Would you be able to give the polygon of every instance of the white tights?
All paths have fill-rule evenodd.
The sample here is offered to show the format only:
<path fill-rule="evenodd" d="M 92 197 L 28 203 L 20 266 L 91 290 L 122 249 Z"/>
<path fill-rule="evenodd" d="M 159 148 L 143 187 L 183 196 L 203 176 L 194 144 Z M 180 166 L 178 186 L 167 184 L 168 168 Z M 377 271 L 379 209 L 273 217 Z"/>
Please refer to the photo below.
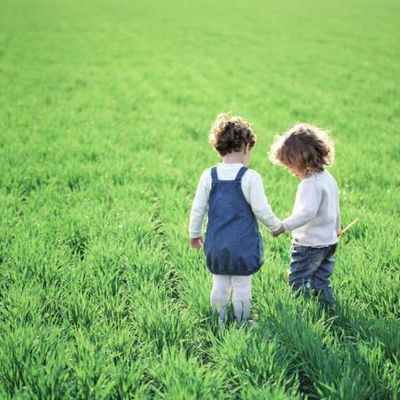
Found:
<path fill-rule="evenodd" d="M 240 323 L 250 317 L 251 303 L 251 283 L 252 275 L 247 276 L 229 275 L 213 275 L 213 285 L 210 298 L 212 309 L 219 314 L 220 321 L 224 321 L 227 308 L 230 298 L 230 290 L 232 287 L 232 299 L 234 312 L 237 322 Z"/>

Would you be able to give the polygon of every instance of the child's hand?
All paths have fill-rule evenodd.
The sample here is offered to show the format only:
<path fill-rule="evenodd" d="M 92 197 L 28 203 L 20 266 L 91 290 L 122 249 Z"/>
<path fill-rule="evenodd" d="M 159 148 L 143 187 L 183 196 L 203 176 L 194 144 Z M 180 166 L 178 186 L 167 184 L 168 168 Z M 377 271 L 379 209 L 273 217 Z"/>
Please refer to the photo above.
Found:
<path fill-rule="evenodd" d="M 201 237 L 197 238 L 191 238 L 190 241 L 190 246 L 193 248 L 198 250 L 203 247 L 203 238 Z"/>
<path fill-rule="evenodd" d="M 338 233 L 337 231 L 337 237 L 339 238 L 341 236 L 342 232 L 341 229 Z"/>
<path fill-rule="evenodd" d="M 272 232 L 271 231 L 271 236 L 274 237 L 278 237 L 278 236 L 286 231 L 284 226 L 283 225 L 282 223 L 281 226 L 276 230 Z"/>

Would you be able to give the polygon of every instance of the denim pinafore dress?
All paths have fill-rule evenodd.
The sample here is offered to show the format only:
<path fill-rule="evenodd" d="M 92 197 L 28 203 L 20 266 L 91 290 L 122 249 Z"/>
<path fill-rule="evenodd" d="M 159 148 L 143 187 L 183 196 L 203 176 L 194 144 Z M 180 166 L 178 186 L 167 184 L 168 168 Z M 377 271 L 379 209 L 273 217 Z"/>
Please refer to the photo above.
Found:
<path fill-rule="evenodd" d="M 250 275 L 259 270 L 263 262 L 263 243 L 256 218 L 242 191 L 241 180 L 248 167 L 242 167 L 234 180 L 219 180 L 216 167 L 211 168 L 212 184 L 208 202 L 208 221 L 204 246 L 207 267 L 213 274 L 230 275 Z"/>

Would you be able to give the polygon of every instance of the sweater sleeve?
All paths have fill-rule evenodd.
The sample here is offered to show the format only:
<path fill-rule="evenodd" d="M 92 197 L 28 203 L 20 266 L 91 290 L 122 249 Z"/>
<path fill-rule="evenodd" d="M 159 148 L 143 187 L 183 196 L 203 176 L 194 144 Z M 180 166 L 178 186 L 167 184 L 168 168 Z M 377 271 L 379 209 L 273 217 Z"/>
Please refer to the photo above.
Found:
<path fill-rule="evenodd" d="M 189 226 L 189 234 L 190 238 L 197 238 L 202 236 L 202 228 L 204 219 L 207 209 L 209 193 L 207 182 L 209 174 L 209 169 L 203 172 L 200 178 L 192 205 Z"/>
<path fill-rule="evenodd" d="M 338 207 L 338 210 L 336 222 L 336 233 L 339 234 L 341 230 L 341 217 L 340 210 Z"/>
<path fill-rule="evenodd" d="M 310 222 L 317 214 L 322 197 L 322 192 L 314 180 L 305 180 L 300 183 L 297 191 L 294 209 L 292 215 L 284 220 L 283 224 L 286 230 L 292 231 Z"/>
<path fill-rule="evenodd" d="M 254 171 L 254 175 L 251 180 L 250 187 L 249 195 L 250 205 L 254 214 L 259 221 L 267 227 L 270 231 L 274 231 L 278 229 L 281 225 L 280 219 L 275 216 L 265 194 L 262 178 L 259 174 Z"/>

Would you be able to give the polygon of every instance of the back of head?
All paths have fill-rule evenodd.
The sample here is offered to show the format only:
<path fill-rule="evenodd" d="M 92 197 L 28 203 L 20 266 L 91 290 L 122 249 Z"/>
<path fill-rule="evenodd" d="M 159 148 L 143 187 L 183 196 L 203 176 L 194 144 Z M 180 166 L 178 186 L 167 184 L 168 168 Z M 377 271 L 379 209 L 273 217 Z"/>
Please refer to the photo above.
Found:
<path fill-rule="evenodd" d="M 274 163 L 283 165 L 289 168 L 294 168 L 302 170 L 306 174 L 321 171 L 333 162 L 334 158 L 334 145 L 328 133 L 321 129 L 315 126 L 307 124 L 297 124 L 282 135 L 276 137 L 269 154 L 270 159 Z"/>
<path fill-rule="evenodd" d="M 249 123 L 239 116 L 233 116 L 228 113 L 224 113 L 218 115 L 211 128 L 209 139 L 211 144 L 219 154 L 220 156 L 224 156 L 230 153 L 240 151 L 242 150 L 244 146 L 249 145 L 251 149 L 256 144 L 256 136 L 253 132 Z"/>

